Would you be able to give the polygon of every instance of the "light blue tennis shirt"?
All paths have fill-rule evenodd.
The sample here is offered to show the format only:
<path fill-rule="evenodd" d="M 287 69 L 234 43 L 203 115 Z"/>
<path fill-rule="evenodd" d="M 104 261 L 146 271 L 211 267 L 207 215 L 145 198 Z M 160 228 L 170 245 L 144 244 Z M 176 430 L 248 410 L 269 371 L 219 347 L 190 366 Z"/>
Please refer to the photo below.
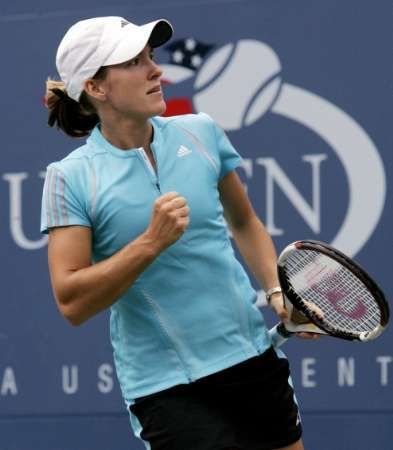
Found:
<path fill-rule="evenodd" d="M 244 270 L 235 257 L 219 198 L 218 185 L 221 178 L 240 164 L 242 160 L 225 135 L 206 114 L 198 114 L 165 118 L 157 117 L 150 120 L 155 131 L 151 146 L 157 166 L 156 175 L 143 149 L 119 150 L 106 141 L 97 126 L 84 145 L 71 153 L 65 158 L 48 166 L 43 195 L 41 231 L 45 233 L 54 226 L 80 225 L 92 228 L 94 263 L 108 258 L 145 231 L 150 222 L 153 204 L 158 197 L 170 191 L 175 191 L 185 197 L 190 208 L 190 225 L 180 239 L 157 257 L 111 308 L 110 331 L 117 373 L 125 400 L 130 403 L 136 398 L 180 384 L 189 382 L 231 366 L 265 351 L 271 344 L 262 316 L 255 304 L 256 294 Z"/>

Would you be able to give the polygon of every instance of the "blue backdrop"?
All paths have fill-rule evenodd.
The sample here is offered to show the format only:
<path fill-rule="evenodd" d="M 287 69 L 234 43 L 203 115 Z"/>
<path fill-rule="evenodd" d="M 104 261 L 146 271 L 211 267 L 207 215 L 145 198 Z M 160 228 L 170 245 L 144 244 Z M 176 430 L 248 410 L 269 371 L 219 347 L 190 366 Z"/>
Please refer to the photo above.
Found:
<path fill-rule="evenodd" d="M 77 20 L 100 15 L 122 15 L 139 24 L 164 16 L 174 24 L 175 34 L 172 43 L 157 51 L 157 61 L 163 65 L 168 114 L 207 111 L 226 131 L 245 161 L 239 171 L 257 212 L 270 231 L 279 250 L 296 239 L 311 238 L 329 242 L 355 258 L 377 279 L 389 300 L 392 296 L 391 266 L 385 252 L 392 247 L 391 231 L 393 223 L 390 177 L 393 172 L 391 78 L 392 9 L 390 1 L 331 0 L 327 2 L 268 0 L 205 0 L 118 1 L 111 5 L 95 0 L 71 1 L 59 6 L 48 0 L 5 2 L 0 6 L 1 89 L 2 112 L 1 129 L 3 141 L 0 157 L 0 235 L 2 290 L 0 325 L 0 450 L 74 450 L 141 449 L 131 434 L 114 372 L 108 333 L 108 318 L 105 312 L 80 328 L 71 328 L 58 313 L 51 291 L 46 260 L 46 238 L 39 235 L 40 205 L 44 171 L 48 163 L 61 158 L 80 143 L 46 127 L 47 113 L 42 101 L 46 76 L 56 76 L 54 61 L 57 46 L 66 29 Z M 291 362 L 305 429 L 304 439 L 308 450 L 391 450 L 393 417 L 392 332 L 390 328 L 376 341 L 367 345 L 341 342 L 330 338 L 317 342 L 291 341 L 284 348 Z M 276 321 L 260 300 L 261 308 L 271 326 Z"/>

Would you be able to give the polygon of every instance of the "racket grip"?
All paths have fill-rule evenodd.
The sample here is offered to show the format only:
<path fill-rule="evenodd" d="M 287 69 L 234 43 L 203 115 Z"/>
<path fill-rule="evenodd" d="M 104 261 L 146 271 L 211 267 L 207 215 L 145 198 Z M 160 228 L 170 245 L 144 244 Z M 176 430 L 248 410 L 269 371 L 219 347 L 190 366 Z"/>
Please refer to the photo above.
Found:
<path fill-rule="evenodd" d="M 292 333 L 288 332 L 285 327 L 283 323 L 280 323 L 275 326 L 269 330 L 269 334 L 272 342 L 272 345 L 276 348 L 280 347 L 283 343 L 287 341 L 292 335 Z"/>

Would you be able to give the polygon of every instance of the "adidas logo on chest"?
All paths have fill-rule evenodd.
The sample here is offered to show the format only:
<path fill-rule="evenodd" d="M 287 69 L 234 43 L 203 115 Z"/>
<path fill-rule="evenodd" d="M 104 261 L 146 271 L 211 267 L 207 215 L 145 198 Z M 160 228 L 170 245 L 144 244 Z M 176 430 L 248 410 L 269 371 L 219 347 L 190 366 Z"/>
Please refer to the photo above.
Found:
<path fill-rule="evenodd" d="M 177 157 L 184 157 L 191 154 L 192 152 L 192 150 L 191 150 L 185 146 L 181 144 L 177 151 Z"/>

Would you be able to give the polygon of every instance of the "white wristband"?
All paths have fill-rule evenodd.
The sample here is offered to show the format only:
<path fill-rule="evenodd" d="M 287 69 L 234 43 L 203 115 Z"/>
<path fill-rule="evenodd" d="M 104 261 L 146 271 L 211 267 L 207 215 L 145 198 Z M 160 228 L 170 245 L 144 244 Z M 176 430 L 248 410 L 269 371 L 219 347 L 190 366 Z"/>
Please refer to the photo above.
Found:
<path fill-rule="evenodd" d="M 282 293 L 282 291 L 281 287 L 277 286 L 269 289 L 266 293 L 266 297 L 267 303 L 270 303 L 271 297 L 273 294 L 278 293 Z"/>

